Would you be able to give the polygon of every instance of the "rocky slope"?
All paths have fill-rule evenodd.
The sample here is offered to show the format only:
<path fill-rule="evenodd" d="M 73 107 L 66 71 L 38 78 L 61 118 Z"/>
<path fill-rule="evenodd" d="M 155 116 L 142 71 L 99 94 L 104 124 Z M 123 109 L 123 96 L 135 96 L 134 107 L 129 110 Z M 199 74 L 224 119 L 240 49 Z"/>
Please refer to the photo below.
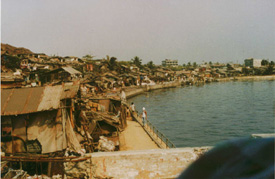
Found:
<path fill-rule="evenodd" d="M 33 52 L 28 49 L 21 47 L 15 47 L 8 44 L 5 44 L 1 43 L 1 55 L 6 54 L 10 55 L 25 54 L 33 54 Z"/>

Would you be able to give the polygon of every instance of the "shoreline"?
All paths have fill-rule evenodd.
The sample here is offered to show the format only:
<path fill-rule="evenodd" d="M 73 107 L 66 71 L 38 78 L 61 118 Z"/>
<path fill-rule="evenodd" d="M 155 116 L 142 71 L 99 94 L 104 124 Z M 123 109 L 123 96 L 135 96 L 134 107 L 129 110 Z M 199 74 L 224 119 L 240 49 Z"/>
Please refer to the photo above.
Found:
<path fill-rule="evenodd" d="M 235 77 L 221 78 L 217 79 L 217 82 L 221 82 L 234 81 L 263 81 L 268 80 L 266 81 L 271 81 L 275 80 L 275 75 L 270 75 L 266 76 L 247 76 Z"/>
<path fill-rule="evenodd" d="M 126 88 L 125 92 L 127 100 L 128 99 L 129 99 L 140 94 L 142 94 L 142 93 L 151 91 L 161 89 L 170 88 L 174 88 L 179 87 L 181 86 L 181 82 L 177 80 L 177 81 L 162 83 L 164 84 L 148 85 L 140 87 L 134 87 Z"/>
<path fill-rule="evenodd" d="M 147 92 L 160 89 L 170 88 L 174 88 L 182 86 L 180 81 L 176 81 L 172 82 L 168 82 L 163 84 L 150 85 L 139 87 L 134 87 L 126 88 L 125 94 L 126 92 L 126 98 L 129 99 L 145 92 Z M 220 78 L 215 80 L 218 80 L 214 82 L 221 82 L 238 81 L 242 81 L 240 82 L 249 81 L 274 81 L 275 79 L 275 75 L 270 75 L 266 76 L 248 76 L 236 77 Z"/>

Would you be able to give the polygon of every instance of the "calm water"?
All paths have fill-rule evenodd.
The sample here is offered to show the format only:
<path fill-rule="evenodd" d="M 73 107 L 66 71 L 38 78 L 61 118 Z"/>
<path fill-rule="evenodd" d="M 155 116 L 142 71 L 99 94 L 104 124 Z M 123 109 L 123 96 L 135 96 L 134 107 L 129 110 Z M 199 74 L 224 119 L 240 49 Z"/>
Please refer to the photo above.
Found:
<path fill-rule="evenodd" d="M 198 87 L 194 86 L 160 90 L 146 93 L 130 99 L 129 102 L 134 102 L 138 111 L 141 112 L 144 105 L 148 113 L 148 119 L 165 135 L 178 147 L 207 146 L 211 146 L 221 141 L 238 137 L 246 137 L 256 133 L 274 133 L 274 119 L 275 81 L 260 81 L 258 82 L 236 82 L 214 83 Z"/>

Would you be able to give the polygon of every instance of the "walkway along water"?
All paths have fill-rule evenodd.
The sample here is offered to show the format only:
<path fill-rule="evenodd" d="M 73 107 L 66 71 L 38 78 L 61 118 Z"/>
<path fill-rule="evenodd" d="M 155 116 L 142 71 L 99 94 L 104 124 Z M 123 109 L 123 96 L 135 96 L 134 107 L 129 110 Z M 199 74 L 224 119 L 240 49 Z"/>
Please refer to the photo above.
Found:
<path fill-rule="evenodd" d="M 142 126 L 144 130 L 153 141 L 157 144 L 159 148 L 163 149 L 176 148 L 176 146 L 162 133 L 147 119 L 145 119 L 145 126 L 143 126 L 142 121 L 142 120 L 136 112 L 131 112 L 131 114 L 134 120 L 138 122 L 140 126 Z M 162 83 L 164 84 L 148 85 L 141 88 L 135 89 L 134 90 L 128 89 L 126 92 L 127 99 L 142 93 L 154 90 L 168 88 L 173 88 L 181 86 L 181 82 L 177 80 L 176 81 L 168 82 Z M 127 104 L 129 108 L 131 107 Z"/>
<path fill-rule="evenodd" d="M 151 138 L 159 147 L 163 149 L 176 148 L 176 146 L 163 134 L 154 126 L 153 125 L 148 119 L 145 119 L 145 124 L 143 127 L 142 120 L 138 115 L 139 114 L 131 112 L 132 116 L 134 119 L 136 121 L 141 125 L 146 132 Z"/>

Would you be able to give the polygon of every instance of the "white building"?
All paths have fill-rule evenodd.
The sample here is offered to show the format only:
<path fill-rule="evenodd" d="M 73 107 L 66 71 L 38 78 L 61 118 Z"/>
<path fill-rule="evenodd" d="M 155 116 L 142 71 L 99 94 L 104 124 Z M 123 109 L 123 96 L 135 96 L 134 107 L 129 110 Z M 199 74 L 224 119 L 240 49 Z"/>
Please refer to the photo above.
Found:
<path fill-rule="evenodd" d="M 261 65 L 262 59 L 258 59 L 250 58 L 251 59 L 246 59 L 244 60 L 246 68 L 247 67 L 253 68 L 256 67 L 261 67 Z"/>
<path fill-rule="evenodd" d="M 174 60 L 166 59 L 163 61 L 162 60 L 162 65 L 165 66 L 178 66 L 178 60 Z"/>

